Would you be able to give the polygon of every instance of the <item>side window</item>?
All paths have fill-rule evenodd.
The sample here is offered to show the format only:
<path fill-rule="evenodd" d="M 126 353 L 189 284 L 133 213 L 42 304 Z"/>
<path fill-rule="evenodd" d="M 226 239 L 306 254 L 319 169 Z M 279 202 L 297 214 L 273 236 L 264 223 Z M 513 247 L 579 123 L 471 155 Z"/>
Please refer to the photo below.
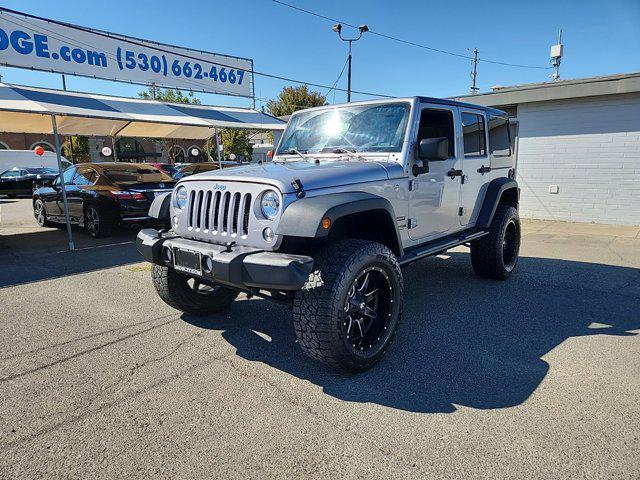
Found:
<path fill-rule="evenodd" d="M 462 113 L 463 132 L 464 144 L 464 152 L 465 156 L 486 156 L 485 133 L 485 126 L 484 117 L 481 115 L 469 113 Z"/>
<path fill-rule="evenodd" d="M 18 176 L 19 176 L 19 172 L 15 170 L 10 170 L 3 172 L 1 175 L 2 178 L 14 178 Z"/>
<path fill-rule="evenodd" d="M 449 157 L 455 157 L 455 139 L 454 132 L 453 113 L 449 110 L 427 109 L 422 109 L 418 134 L 418 143 L 425 138 L 436 138 L 443 137 L 448 139 L 449 143 Z"/>
<path fill-rule="evenodd" d="M 74 184 L 81 186 L 85 186 L 94 185 L 97 179 L 97 175 L 95 171 L 89 168 L 82 168 L 77 170 L 77 174 L 74 179 Z"/>
<path fill-rule="evenodd" d="M 73 184 L 73 179 L 76 173 L 76 167 L 70 167 L 64 171 L 63 176 L 64 183 L 65 185 L 69 184 Z"/>
<path fill-rule="evenodd" d="M 508 118 L 495 116 L 491 115 L 489 119 L 489 146 L 490 154 L 494 157 L 499 157 L 511 155 L 509 128 L 509 123 Z"/>

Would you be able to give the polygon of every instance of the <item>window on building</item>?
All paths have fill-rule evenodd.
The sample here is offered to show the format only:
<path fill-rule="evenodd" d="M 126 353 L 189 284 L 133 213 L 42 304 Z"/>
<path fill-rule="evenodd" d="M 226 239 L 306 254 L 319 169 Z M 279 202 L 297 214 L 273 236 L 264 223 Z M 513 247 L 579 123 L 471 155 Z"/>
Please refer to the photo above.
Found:
<path fill-rule="evenodd" d="M 489 119 L 489 146 L 490 154 L 495 157 L 511 155 L 509 131 L 509 123 L 508 118 L 495 116 L 491 115 Z"/>
<path fill-rule="evenodd" d="M 462 116 L 463 129 L 464 147 L 464 156 L 486 156 L 485 133 L 485 124 L 484 117 L 481 115 L 469 113 L 463 113 Z"/>
<path fill-rule="evenodd" d="M 33 144 L 30 149 L 33 150 L 37 147 L 40 146 L 46 151 L 53 152 L 55 151 L 52 145 L 47 142 L 43 141 L 40 141 Z"/>
<path fill-rule="evenodd" d="M 185 161 L 185 152 L 183 148 L 179 145 L 173 145 L 169 150 L 168 154 L 173 163 L 180 163 Z"/>
<path fill-rule="evenodd" d="M 448 139 L 449 157 L 455 157 L 455 141 L 453 121 L 453 114 L 450 110 L 427 109 L 422 109 L 418 137 L 418 144 L 422 139 L 433 138 L 439 138 L 443 137 Z"/>
<path fill-rule="evenodd" d="M 123 161 L 140 163 L 141 162 L 145 162 L 146 158 L 146 153 L 141 143 L 137 140 L 133 138 L 122 138 L 117 140 L 115 144 L 117 156 L 119 160 Z"/>

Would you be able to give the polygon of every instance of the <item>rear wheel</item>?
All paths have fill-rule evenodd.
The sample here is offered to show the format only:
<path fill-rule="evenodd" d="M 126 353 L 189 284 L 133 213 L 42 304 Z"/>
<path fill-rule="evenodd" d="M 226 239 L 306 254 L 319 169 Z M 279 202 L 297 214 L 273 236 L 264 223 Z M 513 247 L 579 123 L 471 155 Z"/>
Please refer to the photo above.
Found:
<path fill-rule="evenodd" d="M 176 272 L 173 268 L 153 264 L 152 276 L 155 289 L 163 301 L 172 307 L 183 312 L 195 315 L 206 315 L 220 312 L 226 309 L 238 296 L 239 292 L 222 286 L 213 282 L 206 282 L 198 278 Z"/>
<path fill-rule="evenodd" d="M 351 239 L 339 241 L 328 246 L 314 258 L 315 269 L 302 289 L 296 293 L 294 300 L 294 327 L 298 343 L 305 353 L 337 370 L 352 372 L 363 371 L 371 367 L 383 357 L 392 343 L 402 312 L 403 285 L 402 274 L 395 255 L 386 247 L 375 242 Z"/>
<path fill-rule="evenodd" d="M 43 201 L 41 199 L 37 199 L 34 203 L 34 216 L 39 226 L 44 227 L 53 227 L 56 225 L 47 219 L 46 211 L 45 210 Z"/>
<path fill-rule="evenodd" d="M 508 278 L 515 268 L 518 260 L 521 236 L 520 220 L 516 208 L 506 205 L 499 205 L 493 219 L 489 234 L 471 243 L 471 260 L 474 271 L 480 277 L 489 279 L 504 280 Z"/>
<path fill-rule="evenodd" d="M 90 205 L 85 208 L 85 227 L 91 236 L 95 238 L 107 237 L 112 233 L 113 224 L 97 207 Z"/>

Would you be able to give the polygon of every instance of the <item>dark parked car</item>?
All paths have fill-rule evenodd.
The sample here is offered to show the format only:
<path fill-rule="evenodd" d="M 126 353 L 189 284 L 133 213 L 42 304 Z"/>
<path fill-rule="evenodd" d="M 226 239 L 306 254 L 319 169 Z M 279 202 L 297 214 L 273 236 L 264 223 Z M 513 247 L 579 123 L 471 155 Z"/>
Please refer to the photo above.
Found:
<path fill-rule="evenodd" d="M 28 168 L 16 168 L 0 173 L 0 195 L 6 195 L 10 197 L 16 197 L 19 195 L 27 195 L 31 196 L 36 186 L 38 186 L 46 182 L 50 182 L 58 176 L 58 171 L 52 168 L 40 167 Z"/>
<path fill-rule="evenodd" d="M 154 223 L 148 214 L 151 203 L 157 194 L 171 191 L 174 185 L 172 178 L 158 169 L 149 165 L 129 163 L 86 163 L 72 166 L 65 170 L 62 177 L 66 186 L 67 197 L 71 222 L 85 227 L 93 237 L 108 236 L 114 226 L 124 224 L 145 224 Z M 43 187 L 36 190 L 33 197 L 34 216 L 40 226 L 46 227 L 65 222 L 61 184 L 61 177 L 57 177 L 50 187 Z"/>

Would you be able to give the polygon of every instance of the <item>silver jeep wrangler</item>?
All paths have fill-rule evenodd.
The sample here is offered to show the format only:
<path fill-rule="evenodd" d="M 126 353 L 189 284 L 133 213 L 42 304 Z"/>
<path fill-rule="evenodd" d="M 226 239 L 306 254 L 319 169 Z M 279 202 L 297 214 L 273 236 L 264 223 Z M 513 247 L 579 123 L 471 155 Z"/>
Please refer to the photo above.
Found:
<path fill-rule="evenodd" d="M 223 310 L 242 292 L 292 306 L 296 339 L 304 352 L 336 369 L 351 372 L 366 370 L 380 360 L 391 344 L 402 315 L 404 285 L 401 266 L 460 245 L 470 246 L 472 269 L 483 278 L 503 280 L 509 277 L 517 263 L 521 235 L 518 210 L 519 191 L 515 178 L 507 114 L 499 110 L 435 98 L 416 97 L 325 106 L 296 112 L 291 118 L 271 162 L 205 173 L 183 178 L 171 192 L 155 199 L 150 214 L 170 224 L 169 231 L 142 230 L 137 237 L 138 250 L 153 265 L 152 276 L 157 293 L 169 305 L 188 314 L 205 315 Z"/>

